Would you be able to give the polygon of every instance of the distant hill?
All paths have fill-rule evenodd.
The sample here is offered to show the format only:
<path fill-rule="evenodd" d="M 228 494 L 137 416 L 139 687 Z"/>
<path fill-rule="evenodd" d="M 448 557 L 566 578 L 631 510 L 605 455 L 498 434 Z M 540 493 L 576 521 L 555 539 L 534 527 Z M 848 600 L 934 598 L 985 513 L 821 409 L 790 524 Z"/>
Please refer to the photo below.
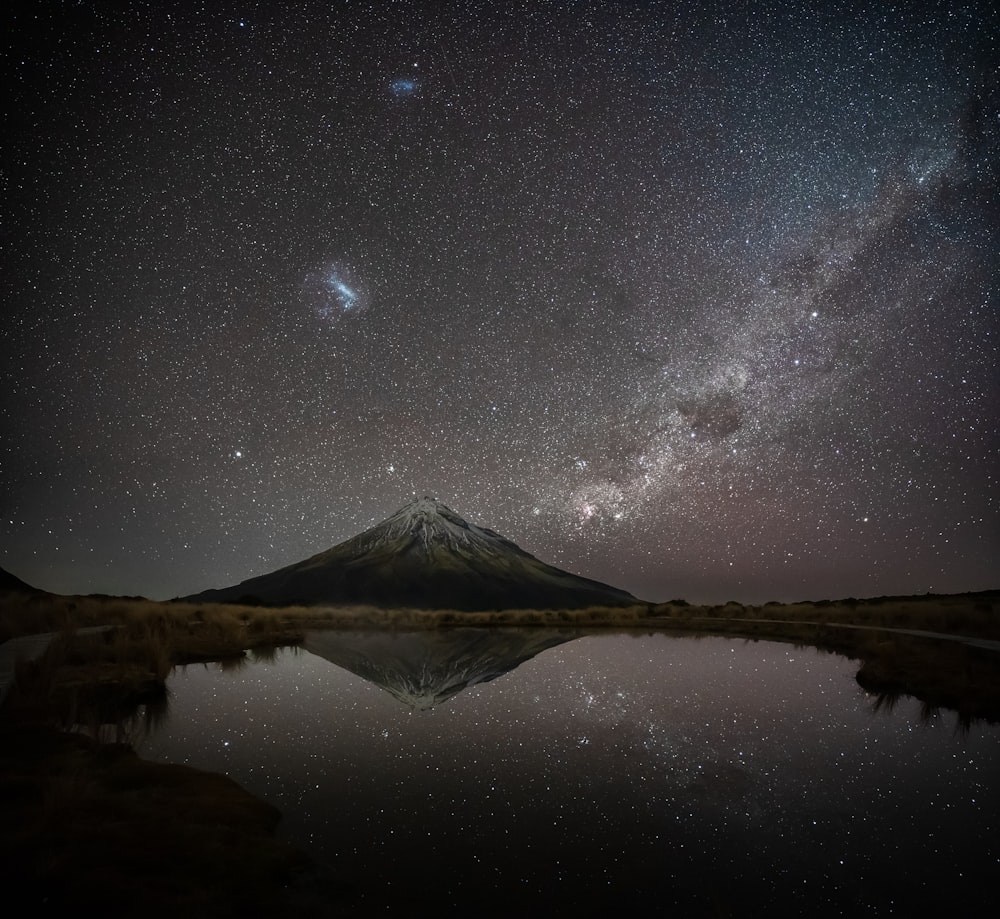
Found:
<path fill-rule="evenodd" d="M 43 594 L 45 592 L 26 583 L 4 569 L 0 567 L 0 592 L 15 592 L 37 594 Z"/>
<path fill-rule="evenodd" d="M 495 532 L 469 523 L 438 501 L 427 497 L 414 500 L 378 525 L 309 559 L 226 588 L 205 591 L 183 599 L 199 602 L 289 604 L 369 604 L 386 607 L 436 608 L 473 611 L 510 608 L 567 609 L 599 605 L 626 606 L 642 602 L 625 591 L 547 565 Z"/>

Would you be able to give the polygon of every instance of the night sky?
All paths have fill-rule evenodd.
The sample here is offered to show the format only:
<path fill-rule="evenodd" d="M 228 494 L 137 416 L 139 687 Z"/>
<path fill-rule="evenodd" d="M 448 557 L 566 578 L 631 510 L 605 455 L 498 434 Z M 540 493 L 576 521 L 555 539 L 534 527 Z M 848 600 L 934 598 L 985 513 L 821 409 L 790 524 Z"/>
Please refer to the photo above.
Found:
<path fill-rule="evenodd" d="M 998 586 L 1000 417 L 998 23 L 988 3 L 909 4 L 608 2 L 51 3 L 4 2 L 0 16 L 4 97 L 0 219 L 3 360 L 0 369 L 0 565 L 29 582 L 59 592 L 137 593 L 160 599 L 224 585 L 303 559 L 381 520 L 415 495 L 430 495 L 549 562 L 654 600 L 747 601 L 961 591 Z"/>

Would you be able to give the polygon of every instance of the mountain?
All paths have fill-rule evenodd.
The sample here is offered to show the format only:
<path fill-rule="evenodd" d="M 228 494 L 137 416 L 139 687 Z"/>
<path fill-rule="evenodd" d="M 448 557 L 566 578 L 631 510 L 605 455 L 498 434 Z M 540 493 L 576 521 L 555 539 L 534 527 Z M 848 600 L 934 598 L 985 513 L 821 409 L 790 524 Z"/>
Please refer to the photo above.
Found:
<path fill-rule="evenodd" d="M 601 605 L 624 606 L 641 602 L 625 591 L 549 566 L 493 531 L 470 524 L 438 501 L 427 497 L 416 499 L 376 526 L 311 558 L 231 587 L 205 591 L 183 599 L 199 602 L 256 602 L 275 605 L 308 604 L 369 604 L 377 606 L 469 610 L 489 610 L 509 608 L 565 609 Z"/>
<path fill-rule="evenodd" d="M 13 592 L 37 594 L 41 594 L 45 592 L 26 583 L 4 569 L 0 567 L 0 592 Z"/>
<path fill-rule="evenodd" d="M 579 632 L 548 629 L 455 628 L 442 631 L 397 632 L 393 631 L 370 632 L 312 631 L 307 633 L 302 648 L 377 685 L 403 703 L 415 709 L 428 710 L 475 684 L 487 682 L 512 670 L 542 651 L 579 637 Z"/>

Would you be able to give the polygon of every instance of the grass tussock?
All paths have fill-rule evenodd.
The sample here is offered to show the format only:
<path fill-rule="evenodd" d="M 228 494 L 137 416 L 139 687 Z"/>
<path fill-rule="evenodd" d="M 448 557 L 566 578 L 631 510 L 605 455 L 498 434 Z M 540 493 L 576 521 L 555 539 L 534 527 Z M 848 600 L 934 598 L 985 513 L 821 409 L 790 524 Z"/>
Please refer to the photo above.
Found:
<path fill-rule="evenodd" d="M 877 704 L 891 707 L 895 699 L 905 694 L 920 699 L 928 718 L 942 708 L 958 713 L 960 724 L 967 726 L 977 720 L 1000 724 L 1000 664 L 997 653 L 956 642 L 936 642 L 909 636 L 875 633 L 866 637 L 854 654 L 861 662 L 856 677 L 858 684 L 875 695 Z"/>

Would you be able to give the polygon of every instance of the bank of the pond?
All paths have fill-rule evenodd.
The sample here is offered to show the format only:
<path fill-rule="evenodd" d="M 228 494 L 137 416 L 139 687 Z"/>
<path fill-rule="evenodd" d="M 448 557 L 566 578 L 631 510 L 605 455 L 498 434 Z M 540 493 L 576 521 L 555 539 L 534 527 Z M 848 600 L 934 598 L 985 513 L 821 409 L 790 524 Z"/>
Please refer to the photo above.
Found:
<path fill-rule="evenodd" d="M 55 634 L 33 681 L 51 697 L 52 686 L 81 688 L 100 686 L 113 695 L 116 686 L 137 695 L 162 682 L 175 664 L 227 659 L 236 664 L 251 649 L 264 654 L 268 648 L 300 643 L 309 629 L 419 630 L 424 629 L 528 627 L 660 631 L 713 634 L 807 644 L 842 654 L 860 662 L 859 682 L 870 691 L 913 695 L 927 705 L 955 708 L 964 718 L 1000 719 L 1000 655 L 988 643 L 1000 641 L 1000 591 L 949 596 L 890 597 L 750 606 L 733 603 L 710 607 L 695 606 L 682 601 L 625 608 L 599 607 L 577 610 L 506 610 L 484 613 L 447 610 L 391 610 L 368 607 L 268 607 L 154 602 L 136 598 L 109 598 L 6 595 L 0 598 L 0 636 L 48 628 Z M 83 634 L 97 625 L 115 627 L 100 634 Z"/>
<path fill-rule="evenodd" d="M 195 661 L 221 661 L 235 667 L 248 656 L 266 657 L 278 646 L 300 644 L 307 629 L 442 630 L 473 627 L 545 627 L 726 636 L 813 646 L 858 660 L 857 682 L 884 704 L 911 694 L 927 708 L 954 708 L 963 722 L 1000 720 L 1000 654 L 988 644 L 1000 639 L 996 591 L 983 594 L 778 605 L 697 607 L 682 603 L 563 611 L 511 610 L 485 614 L 454 611 L 235 607 L 110 598 L 0 597 L 0 636 L 50 631 L 37 661 L 15 661 L 18 686 L 0 709 L 0 798 L 7 816 L 0 831 L 0 857 L 29 904 L 52 906 L 114 895 L 117 914 L 168 914 L 187 906 L 228 916 L 296 899 L 306 911 L 317 882 L 305 858 L 274 838 L 277 812 L 220 775 L 143 762 L 122 742 L 131 739 L 119 729 L 108 746 L 105 726 L 123 723 L 139 710 L 149 722 L 165 702 L 165 682 L 174 665 Z M 337 883 L 320 880 L 321 902 L 336 896 Z M 91 738 L 64 729 L 90 731 Z"/>
<path fill-rule="evenodd" d="M 88 907 L 113 916 L 176 916 L 179 910 L 191 910 L 195 915 L 240 916 L 308 910 L 310 902 L 337 900 L 338 884 L 328 879 L 302 854 L 274 836 L 281 814 L 225 777 L 185 766 L 142 761 L 126 744 L 100 744 L 80 734 L 59 731 L 49 726 L 5 720 L 0 725 L 0 800 L 5 818 L 0 825 L 0 852 L 5 878 L 3 897 L 36 915 L 65 915 Z"/>

